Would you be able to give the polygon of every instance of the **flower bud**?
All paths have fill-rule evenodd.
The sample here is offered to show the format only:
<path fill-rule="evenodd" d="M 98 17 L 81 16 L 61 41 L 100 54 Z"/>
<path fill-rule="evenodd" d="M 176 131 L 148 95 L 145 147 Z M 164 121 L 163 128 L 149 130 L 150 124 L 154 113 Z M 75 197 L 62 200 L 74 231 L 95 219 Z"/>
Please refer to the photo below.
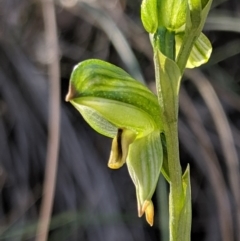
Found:
<path fill-rule="evenodd" d="M 175 31 L 185 24 L 186 23 L 187 5 L 187 0 L 144 0 L 142 1 L 141 10 L 141 16 L 142 22 L 146 31 L 150 33 L 155 33 L 158 28 L 160 27 L 164 27 L 169 30 L 171 31 Z"/>

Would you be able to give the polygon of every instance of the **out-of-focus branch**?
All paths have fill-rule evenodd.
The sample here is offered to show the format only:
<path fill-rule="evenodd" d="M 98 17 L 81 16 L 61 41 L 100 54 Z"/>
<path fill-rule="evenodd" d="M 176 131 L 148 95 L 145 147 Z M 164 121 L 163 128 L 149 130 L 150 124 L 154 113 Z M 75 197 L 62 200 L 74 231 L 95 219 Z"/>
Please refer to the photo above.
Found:
<path fill-rule="evenodd" d="M 55 10 L 53 0 L 41 0 L 42 4 L 44 24 L 45 26 L 46 44 L 49 63 L 49 113 L 48 132 L 49 134 L 47 146 L 47 152 L 45 172 L 45 179 L 43 189 L 43 199 L 40 214 L 39 226 L 38 227 L 36 241 L 43 241 L 47 240 L 49 223 L 51 218 L 52 208 L 54 198 L 55 186 L 57 170 L 58 156 L 59 144 L 59 134 L 60 112 L 60 96 L 59 73 L 59 60 L 58 47 L 57 32 Z"/>
<path fill-rule="evenodd" d="M 204 158 L 207 169 L 206 173 L 207 173 L 209 181 L 211 182 L 216 199 L 216 205 L 218 212 L 221 236 L 223 240 L 233 241 L 234 234 L 233 233 L 233 222 L 231 214 L 231 204 L 228 195 L 227 191 L 227 187 L 222 174 L 218 158 L 216 154 L 212 143 L 203 124 L 199 113 L 196 109 L 194 105 L 188 95 L 186 91 L 182 88 L 181 93 L 181 102 L 180 107 L 182 111 L 186 116 L 190 126 L 194 134 L 195 134 L 200 145 L 198 147 L 202 154 Z"/>
<path fill-rule="evenodd" d="M 191 71 L 186 71 L 185 73 L 188 78 L 196 85 L 205 102 L 208 107 L 211 114 L 214 122 L 216 126 L 216 129 L 219 135 L 223 153 L 225 157 L 226 161 L 227 172 L 228 172 L 229 183 L 232 193 L 234 200 L 234 206 L 235 204 L 234 210 L 236 217 L 234 221 L 236 226 L 239 230 L 240 224 L 240 192 L 239 194 L 240 184 L 239 165 L 237 153 L 235 146 L 234 141 L 233 135 L 226 115 L 217 96 L 215 91 L 212 86 L 209 82 L 207 78 L 200 72 L 196 70 Z M 239 239 L 239 234 L 237 234 L 237 235 Z"/>

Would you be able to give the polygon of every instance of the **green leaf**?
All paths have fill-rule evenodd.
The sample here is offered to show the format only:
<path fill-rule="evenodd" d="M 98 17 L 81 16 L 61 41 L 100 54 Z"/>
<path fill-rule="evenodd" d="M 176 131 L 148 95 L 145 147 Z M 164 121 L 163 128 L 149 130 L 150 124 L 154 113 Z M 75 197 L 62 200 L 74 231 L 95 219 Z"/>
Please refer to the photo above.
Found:
<path fill-rule="evenodd" d="M 141 217 L 145 211 L 145 215 L 146 213 L 146 218 L 150 225 L 153 225 L 153 217 L 154 213 L 153 206 L 151 199 L 156 187 L 159 177 L 162 165 L 163 154 L 162 149 L 160 134 L 159 132 L 155 131 L 145 137 L 135 140 L 130 146 L 129 151 L 129 155 L 126 162 L 128 169 L 130 175 L 135 185 L 138 205 L 138 213 Z"/>
<path fill-rule="evenodd" d="M 183 207 L 180 214 L 178 231 L 179 239 L 179 240 L 190 241 L 191 225 L 192 218 L 191 211 L 191 194 L 190 175 L 190 170 L 189 166 L 188 166 L 182 178 L 183 191 L 184 195 L 183 200 Z"/>
<path fill-rule="evenodd" d="M 212 46 L 208 38 L 202 33 L 201 33 L 195 42 L 192 49 L 187 63 L 186 68 L 192 68 L 201 66 L 201 65 L 207 63 L 211 55 L 212 51 Z M 182 44 L 184 35 L 185 34 L 181 33 L 175 36 L 176 42 L 176 51 L 178 55 L 178 53 Z"/>
<path fill-rule="evenodd" d="M 188 0 L 188 6 L 191 22 L 191 28 L 196 29 L 200 26 L 201 22 L 201 15 L 202 7 L 201 0 Z"/>
<path fill-rule="evenodd" d="M 212 3 L 213 0 L 202 0 L 202 11 L 201 15 L 203 23 L 202 24 L 202 28 L 207 18 L 207 16 L 211 7 Z"/>
<path fill-rule="evenodd" d="M 178 98 L 181 75 L 180 71 L 176 63 L 172 60 L 168 58 L 159 51 L 157 51 L 156 55 L 155 60 L 158 64 L 159 68 L 159 78 L 158 85 L 160 86 L 157 86 L 159 93 L 159 103 L 161 107 L 160 110 L 161 110 L 165 113 L 160 115 L 164 115 L 165 121 L 171 122 L 175 122 L 177 120 L 178 110 Z"/>
<path fill-rule="evenodd" d="M 142 1 L 141 10 L 141 18 L 143 25 L 145 29 L 148 33 L 155 33 L 158 27 L 158 13 L 157 4 L 157 0 L 144 0 Z"/>

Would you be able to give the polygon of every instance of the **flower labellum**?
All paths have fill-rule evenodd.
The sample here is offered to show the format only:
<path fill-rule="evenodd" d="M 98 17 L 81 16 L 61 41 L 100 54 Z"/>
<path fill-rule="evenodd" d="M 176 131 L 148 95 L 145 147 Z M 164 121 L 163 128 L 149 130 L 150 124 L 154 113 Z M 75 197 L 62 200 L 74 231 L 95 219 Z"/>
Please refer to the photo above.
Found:
<path fill-rule="evenodd" d="M 121 167 L 126 161 L 130 144 L 134 141 L 136 137 L 136 133 L 133 132 L 133 131 L 125 129 L 118 129 L 118 131 L 116 137 L 114 137 L 112 144 L 112 146 L 109 161 L 108 163 L 108 167 L 112 169 L 117 169 Z"/>

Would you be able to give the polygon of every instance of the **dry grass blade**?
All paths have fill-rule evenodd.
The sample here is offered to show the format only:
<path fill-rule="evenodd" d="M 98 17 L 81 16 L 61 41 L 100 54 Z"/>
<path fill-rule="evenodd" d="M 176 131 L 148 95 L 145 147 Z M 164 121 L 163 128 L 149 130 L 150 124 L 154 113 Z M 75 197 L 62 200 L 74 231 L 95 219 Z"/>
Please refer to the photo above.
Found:
<path fill-rule="evenodd" d="M 51 61 L 49 65 L 49 84 L 50 88 L 49 95 L 50 93 L 49 104 L 49 121 L 48 126 L 49 132 L 47 152 L 45 172 L 45 179 L 43 189 L 43 199 L 40 214 L 39 226 L 37 232 L 37 241 L 43 241 L 47 240 L 48 232 L 48 228 L 50 221 L 54 196 L 57 170 L 58 153 L 59 145 L 59 134 L 60 112 L 60 98 L 59 69 L 58 50 L 57 31 L 54 4 L 52 0 L 42 0 L 43 13 L 46 35 L 46 41 L 48 49 L 50 54 L 49 58 Z"/>
<path fill-rule="evenodd" d="M 238 231 L 240 228 L 240 191 L 239 193 L 240 188 L 239 165 L 238 157 L 237 154 L 231 129 L 228 120 L 226 116 L 219 100 L 214 89 L 205 76 L 199 71 L 195 70 L 191 71 L 186 71 L 186 75 L 197 87 L 205 102 L 208 107 L 214 122 L 216 126 L 217 131 L 219 135 L 223 153 L 225 157 L 228 175 L 230 186 L 234 200 L 235 207 L 234 210 L 237 216 L 236 220 L 237 222 L 236 226 Z"/>
<path fill-rule="evenodd" d="M 206 19 L 206 24 L 204 28 L 204 29 L 209 31 L 210 30 L 219 31 L 236 32 L 240 33 L 240 31 L 239 18 L 237 17 L 228 16 L 224 15 L 222 16 L 219 14 L 215 16 L 213 15 L 209 16 L 207 20 Z"/>

